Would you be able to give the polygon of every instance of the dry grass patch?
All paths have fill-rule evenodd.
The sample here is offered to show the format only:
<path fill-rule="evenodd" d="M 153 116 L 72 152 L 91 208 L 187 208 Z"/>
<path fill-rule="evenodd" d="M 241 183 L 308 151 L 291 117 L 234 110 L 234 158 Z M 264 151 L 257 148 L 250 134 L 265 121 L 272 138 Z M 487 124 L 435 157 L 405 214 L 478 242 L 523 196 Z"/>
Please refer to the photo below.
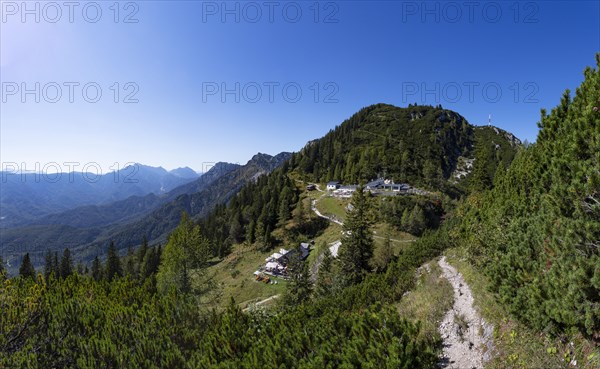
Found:
<path fill-rule="evenodd" d="M 423 329 L 422 334 L 429 339 L 438 340 L 439 336 L 438 327 L 447 311 L 452 308 L 454 301 L 454 296 L 452 286 L 446 279 L 442 277 L 442 272 L 436 260 L 434 260 L 424 265 L 417 270 L 417 282 L 415 288 L 402 298 L 397 305 L 398 310 L 401 316 L 412 321 L 420 321 Z"/>

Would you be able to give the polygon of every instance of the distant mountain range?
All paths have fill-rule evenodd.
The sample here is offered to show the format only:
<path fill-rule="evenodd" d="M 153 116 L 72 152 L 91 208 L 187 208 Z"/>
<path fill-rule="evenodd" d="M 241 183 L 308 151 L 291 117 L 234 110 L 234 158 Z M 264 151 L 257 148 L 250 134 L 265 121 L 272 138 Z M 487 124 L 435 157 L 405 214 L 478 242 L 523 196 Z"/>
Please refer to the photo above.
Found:
<path fill-rule="evenodd" d="M 160 194 L 151 193 L 144 196 L 131 196 L 125 199 L 105 204 L 80 206 L 63 212 L 48 215 L 29 222 L 24 225 L 64 225 L 78 228 L 101 227 L 116 223 L 122 223 L 146 214 L 162 205 L 174 200 L 180 195 L 202 191 L 205 187 L 221 176 L 241 166 L 239 165 L 221 162 L 216 164 L 208 172 L 192 181 L 175 188 L 166 193 Z"/>
<path fill-rule="evenodd" d="M 21 226 L 34 223 L 42 217 L 83 206 L 102 205 L 136 196 L 142 197 L 151 194 L 157 195 L 164 194 L 199 177 L 198 173 L 189 168 L 179 168 L 169 172 L 161 167 L 153 167 L 140 164 L 134 164 L 117 171 L 98 176 L 92 173 L 73 172 L 69 173 L 45 174 L 0 172 L 0 228 Z"/>
<path fill-rule="evenodd" d="M 0 250 L 5 258 L 12 258 L 13 268 L 25 253 L 29 252 L 35 265 L 41 265 L 46 250 L 61 250 L 69 246 L 77 259 L 86 260 L 105 253 L 107 244 L 113 239 L 119 249 L 138 245 L 145 235 L 152 242 L 162 242 L 179 222 L 182 211 L 187 211 L 193 218 L 205 215 L 218 204 L 226 202 L 248 182 L 270 172 L 291 157 L 291 153 L 281 153 L 275 156 L 259 153 L 244 165 L 225 163 L 218 163 L 200 177 L 172 189 L 165 193 L 151 193 L 144 195 L 134 195 L 121 200 L 108 203 L 83 206 L 21 222 L 27 226 L 3 228 L 0 237 Z M 190 172 L 186 170 L 175 170 L 181 175 Z"/>

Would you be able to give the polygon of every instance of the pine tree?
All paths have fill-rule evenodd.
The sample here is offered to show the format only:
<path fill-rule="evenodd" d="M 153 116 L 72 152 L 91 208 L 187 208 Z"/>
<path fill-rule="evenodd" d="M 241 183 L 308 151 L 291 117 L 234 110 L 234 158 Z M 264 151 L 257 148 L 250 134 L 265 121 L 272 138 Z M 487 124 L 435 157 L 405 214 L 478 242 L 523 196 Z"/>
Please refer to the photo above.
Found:
<path fill-rule="evenodd" d="M 295 217 L 294 215 L 294 220 L 297 226 L 301 226 L 304 225 L 305 221 L 306 212 L 304 204 L 303 198 L 300 198 L 296 206 Z"/>
<path fill-rule="evenodd" d="M 1 255 L 0 256 L 0 279 L 4 278 L 6 276 L 6 272 L 3 259 Z"/>
<path fill-rule="evenodd" d="M 261 239 L 262 245 L 261 249 L 266 251 L 271 249 L 273 245 L 273 239 L 272 234 L 271 227 L 272 226 L 268 225 L 265 227 L 265 231 L 263 236 Z"/>
<path fill-rule="evenodd" d="M 229 237 L 233 243 L 237 243 L 243 240 L 243 230 L 241 214 L 237 211 L 234 216 L 232 218 L 231 224 L 229 230 Z"/>
<path fill-rule="evenodd" d="M 140 273 L 141 279 L 145 279 L 149 277 L 156 272 L 156 267 L 154 262 L 155 260 L 155 256 L 156 252 L 154 248 L 150 249 L 149 249 L 145 256 L 144 260 L 142 264 Z"/>
<path fill-rule="evenodd" d="M 54 274 L 55 278 L 60 278 L 60 265 L 58 251 L 55 251 L 53 254 L 52 267 L 52 271 Z"/>
<path fill-rule="evenodd" d="M 135 255 L 133 250 L 131 246 L 129 246 L 128 249 L 127 254 L 125 258 L 125 263 L 124 274 L 129 276 L 134 279 L 137 278 L 137 274 L 135 268 Z"/>
<path fill-rule="evenodd" d="M 475 161 L 473 165 L 473 171 L 471 175 L 470 182 L 470 187 L 472 191 L 484 191 L 492 187 L 492 180 L 489 173 L 490 157 L 492 154 L 490 145 L 482 145 L 476 152 L 475 157 Z"/>
<path fill-rule="evenodd" d="M 287 197 L 282 196 L 278 213 L 279 225 L 284 225 L 286 221 L 290 218 L 290 208 L 289 201 Z"/>
<path fill-rule="evenodd" d="M 408 208 L 404 208 L 401 218 L 401 229 L 405 232 L 410 232 L 410 214 L 408 210 Z"/>
<path fill-rule="evenodd" d="M 44 264 L 44 276 L 47 282 L 49 281 L 52 275 L 54 275 L 54 277 L 58 277 L 57 268 L 55 264 L 54 263 L 54 255 L 52 251 L 48 250 L 45 255 Z"/>
<path fill-rule="evenodd" d="M 256 232 L 255 228 L 256 228 L 255 220 L 251 219 L 247 227 L 246 228 L 246 233 L 245 237 L 246 241 L 250 244 L 252 244 L 255 242 Z"/>
<path fill-rule="evenodd" d="M 102 266 L 98 256 L 96 256 L 93 261 L 92 264 L 91 270 L 92 278 L 97 281 L 98 281 L 103 278 L 102 277 Z"/>
<path fill-rule="evenodd" d="M 141 245 L 138 251 L 137 258 L 137 263 L 140 268 L 144 261 L 146 254 L 148 251 L 148 240 L 146 236 L 144 234 Z"/>
<path fill-rule="evenodd" d="M 491 288 L 507 306 L 509 311 L 530 326 L 539 330 L 548 330 L 555 335 L 570 334 L 577 331 L 588 337 L 600 337 L 600 199 L 600 108 L 600 53 L 596 55 L 597 69 L 585 69 L 585 78 L 572 100 L 567 89 L 556 107 L 549 112 L 543 110 L 536 142 L 518 154 L 506 171 L 500 168 L 494 179 L 494 187 L 487 191 L 472 194 L 467 200 L 467 211 L 461 224 L 462 240 L 468 248 L 468 256 L 490 276 Z"/>
<path fill-rule="evenodd" d="M 185 211 L 177 228 L 173 231 L 169 237 L 169 241 L 164 251 L 157 276 L 157 289 L 163 293 L 167 292 L 170 288 L 174 288 L 180 292 L 185 293 L 192 292 L 192 278 L 198 278 L 202 273 L 210 256 L 210 245 L 208 240 L 202 234 L 199 226 L 194 224 Z"/>
<path fill-rule="evenodd" d="M 408 229 L 411 234 L 419 236 L 423 233 L 426 227 L 426 219 L 425 214 L 422 208 L 419 204 L 415 204 L 415 205 L 410 213 L 409 220 L 409 225 Z"/>
<path fill-rule="evenodd" d="M 110 281 L 116 278 L 123 277 L 123 272 L 120 259 L 117 252 L 116 247 L 112 240 L 109 246 L 106 264 L 106 279 Z"/>
<path fill-rule="evenodd" d="M 73 273 L 73 261 L 71 257 L 70 250 L 67 248 L 65 248 L 60 262 L 59 274 L 61 278 L 65 279 Z"/>
<path fill-rule="evenodd" d="M 35 268 L 31 262 L 29 253 L 26 253 L 22 261 L 21 265 L 19 269 L 19 274 L 24 278 L 35 278 L 36 276 Z"/>
<path fill-rule="evenodd" d="M 323 258 L 319 266 L 318 271 L 317 279 L 315 287 L 315 293 L 317 297 L 328 296 L 332 292 L 333 286 L 333 262 L 334 260 L 330 251 L 324 242 L 322 246 L 326 250 L 323 254 Z"/>
<path fill-rule="evenodd" d="M 394 255 L 392 250 L 390 233 L 389 227 L 387 230 L 386 228 L 384 243 L 378 248 L 376 250 L 374 258 L 374 263 L 378 270 L 384 270 L 392 259 Z"/>
<path fill-rule="evenodd" d="M 157 246 L 159 247 L 152 248 L 147 252 L 142 268 L 141 276 L 145 279 L 157 273 L 160 265 L 161 246 Z"/>
<path fill-rule="evenodd" d="M 346 284 L 352 284 L 360 282 L 363 278 L 366 272 L 370 270 L 369 262 L 373 254 L 373 237 L 371 228 L 373 223 L 370 205 L 362 186 L 359 186 L 352 197 L 352 210 L 347 212 L 346 220 L 343 227 L 344 233 L 340 249 L 339 256 L 341 271 Z"/>
<path fill-rule="evenodd" d="M 284 302 L 288 305 L 297 305 L 309 299 L 312 291 L 313 286 L 307 264 L 302 260 L 301 251 L 298 247 L 290 257 L 287 267 L 289 280 L 288 280 L 286 292 L 284 298 Z"/>
<path fill-rule="evenodd" d="M 426 160 L 424 165 L 423 168 L 423 175 L 429 185 L 434 185 L 440 178 L 441 180 L 441 174 L 439 170 L 439 165 L 435 165 L 432 161 L 433 160 Z"/>

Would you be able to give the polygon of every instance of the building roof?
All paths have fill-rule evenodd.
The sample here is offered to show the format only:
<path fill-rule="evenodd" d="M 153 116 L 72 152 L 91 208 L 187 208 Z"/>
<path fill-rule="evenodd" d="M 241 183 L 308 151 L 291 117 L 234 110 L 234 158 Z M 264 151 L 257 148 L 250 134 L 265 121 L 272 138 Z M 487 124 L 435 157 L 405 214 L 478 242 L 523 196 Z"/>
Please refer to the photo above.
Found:
<path fill-rule="evenodd" d="M 366 184 L 367 189 L 368 188 L 371 188 L 378 187 L 384 184 L 384 180 L 382 179 L 379 179 L 372 181 Z"/>
<path fill-rule="evenodd" d="M 410 187 L 406 184 L 392 183 L 388 183 L 390 184 L 384 184 L 383 187 L 400 188 L 406 188 Z"/>
<path fill-rule="evenodd" d="M 265 269 L 272 269 L 270 270 L 276 269 L 281 266 L 276 262 L 269 262 L 265 264 Z"/>
<path fill-rule="evenodd" d="M 275 252 L 277 253 L 274 253 L 265 259 L 266 262 L 269 262 L 273 260 L 277 260 L 281 258 L 285 254 Z"/>
<path fill-rule="evenodd" d="M 338 185 L 341 183 L 338 181 L 331 181 L 327 183 L 328 187 L 330 185 Z"/>

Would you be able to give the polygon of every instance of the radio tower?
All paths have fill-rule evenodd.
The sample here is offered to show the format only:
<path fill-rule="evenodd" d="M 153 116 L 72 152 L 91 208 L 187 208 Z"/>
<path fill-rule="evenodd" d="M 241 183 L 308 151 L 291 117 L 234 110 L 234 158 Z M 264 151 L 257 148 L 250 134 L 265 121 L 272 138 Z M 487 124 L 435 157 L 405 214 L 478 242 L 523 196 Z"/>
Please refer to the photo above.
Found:
<path fill-rule="evenodd" d="M 488 122 L 488 126 L 491 126 L 492 115 L 490 114 L 489 113 Z"/>

